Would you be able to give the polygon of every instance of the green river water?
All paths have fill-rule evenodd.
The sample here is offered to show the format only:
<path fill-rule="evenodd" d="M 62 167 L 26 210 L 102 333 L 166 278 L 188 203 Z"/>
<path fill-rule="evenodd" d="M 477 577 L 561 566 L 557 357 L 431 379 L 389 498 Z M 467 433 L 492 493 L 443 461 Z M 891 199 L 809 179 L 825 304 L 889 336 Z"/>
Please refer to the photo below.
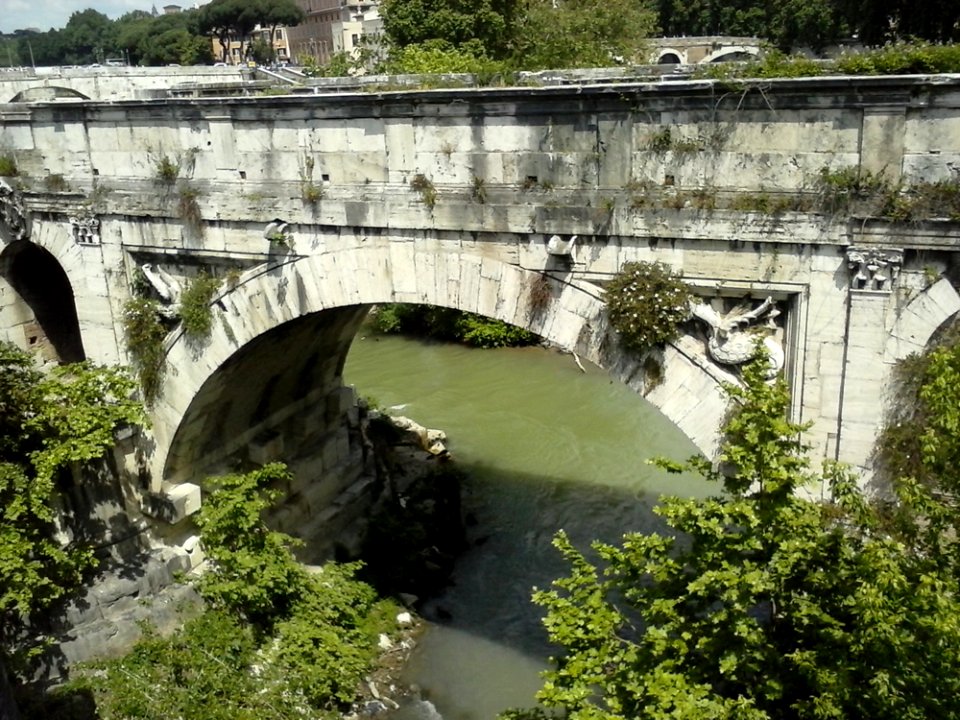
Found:
<path fill-rule="evenodd" d="M 422 699 L 395 712 L 394 720 L 492 720 L 499 711 L 514 706 L 530 706 L 552 649 L 540 624 L 540 610 L 529 601 L 532 586 L 544 587 L 565 568 L 549 541 L 562 527 L 579 547 L 586 548 L 592 538 L 615 542 L 626 530 L 654 530 L 660 523 L 650 510 L 661 493 L 702 497 L 715 489 L 699 478 L 670 475 L 646 463 L 654 455 L 683 459 L 696 451 L 687 438 L 647 402 L 591 365 L 582 373 L 572 356 L 534 347 L 483 351 L 390 336 L 356 338 L 345 369 L 345 380 L 396 414 L 404 414 L 426 426 L 445 430 L 454 461 L 468 473 L 463 496 L 464 513 L 477 521 L 467 528 L 472 547 L 458 560 L 451 587 L 423 607 L 423 615 L 433 621 L 414 654 L 405 679 L 422 687 Z"/>

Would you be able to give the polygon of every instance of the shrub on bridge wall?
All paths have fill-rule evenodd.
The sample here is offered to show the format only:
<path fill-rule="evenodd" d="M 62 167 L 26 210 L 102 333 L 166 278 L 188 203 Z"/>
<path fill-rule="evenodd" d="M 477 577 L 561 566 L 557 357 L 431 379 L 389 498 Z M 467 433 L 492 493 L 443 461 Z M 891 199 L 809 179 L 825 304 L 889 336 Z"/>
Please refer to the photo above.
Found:
<path fill-rule="evenodd" d="M 610 323 L 620 337 L 623 347 L 630 351 L 642 354 L 677 337 L 680 325 L 690 317 L 689 302 L 692 295 L 680 276 L 662 263 L 630 262 L 625 264 L 605 289 L 604 294 Z"/>
<path fill-rule="evenodd" d="M 872 173 L 853 166 L 834 169 L 822 168 L 817 179 L 818 199 L 817 206 L 820 211 L 830 214 L 854 214 L 860 216 L 884 217 L 896 222 L 917 221 L 937 218 L 955 221 L 960 220 L 960 174 L 946 180 L 910 182 L 892 182 L 881 173 Z"/>
<path fill-rule="evenodd" d="M 837 74 L 852 75 L 896 75 L 934 73 L 960 73 L 960 44 L 938 45 L 919 41 L 896 43 L 865 52 L 844 54 L 835 60 L 820 61 L 801 56 L 789 56 L 777 51 L 766 52 L 762 59 L 747 63 L 714 63 L 698 67 L 694 73 L 694 77 L 706 77 L 724 81 L 739 81 L 730 89 L 748 89 L 747 83 L 752 79 L 769 79 L 803 77 Z"/>
<path fill-rule="evenodd" d="M 181 219 L 198 237 L 203 237 L 204 233 L 204 228 L 202 214 L 197 198 L 199 197 L 199 191 L 185 184 L 179 189 L 178 196 L 178 214 Z"/>
<path fill-rule="evenodd" d="M 19 173 L 18 167 L 14 156 L 7 154 L 2 154 L 0 157 L 0 177 L 16 177 Z"/>
<path fill-rule="evenodd" d="M 156 176 L 157 182 L 167 185 L 171 185 L 175 183 L 180 173 L 180 163 L 164 154 L 156 158 Z"/>
<path fill-rule="evenodd" d="M 432 211 L 436 204 L 437 198 L 437 191 L 432 181 L 423 174 L 417 174 L 410 180 L 410 187 L 420 194 L 421 201 L 425 205 Z"/>
<path fill-rule="evenodd" d="M 201 272 L 188 283 L 181 296 L 179 314 L 184 332 L 191 341 L 203 341 L 209 337 L 212 327 L 213 316 L 211 304 L 221 284 L 219 279 L 211 277 L 205 272 Z"/>

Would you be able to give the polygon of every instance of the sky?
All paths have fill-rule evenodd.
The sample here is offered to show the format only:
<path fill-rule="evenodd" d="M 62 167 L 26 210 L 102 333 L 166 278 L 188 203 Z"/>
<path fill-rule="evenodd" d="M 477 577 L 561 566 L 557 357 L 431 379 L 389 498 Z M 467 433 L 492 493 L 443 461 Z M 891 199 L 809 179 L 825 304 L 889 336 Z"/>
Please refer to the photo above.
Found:
<path fill-rule="evenodd" d="M 44 31 L 65 26 L 71 14 L 91 7 L 113 19 L 133 10 L 143 10 L 149 12 L 154 4 L 152 0 L 0 0 L 0 32 L 9 33 L 17 29 L 36 28 Z M 156 5 L 159 11 L 163 5 L 178 4 L 185 8 L 193 7 L 196 0 L 157 0 Z"/>

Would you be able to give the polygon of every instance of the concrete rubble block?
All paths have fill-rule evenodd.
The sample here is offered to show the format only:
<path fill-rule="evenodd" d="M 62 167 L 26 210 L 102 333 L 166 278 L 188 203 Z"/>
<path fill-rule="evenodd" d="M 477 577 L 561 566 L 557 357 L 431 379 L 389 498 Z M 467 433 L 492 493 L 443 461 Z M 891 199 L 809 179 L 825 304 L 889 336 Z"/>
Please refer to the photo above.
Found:
<path fill-rule="evenodd" d="M 201 505 L 201 488 L 193 483 L 180 483 L 175 485 L 165 485 L 159 493 L 147 493 L 142 501 L 141 510 L 147 515 L 171 524 L 175 524 L 198 511 Z"/>

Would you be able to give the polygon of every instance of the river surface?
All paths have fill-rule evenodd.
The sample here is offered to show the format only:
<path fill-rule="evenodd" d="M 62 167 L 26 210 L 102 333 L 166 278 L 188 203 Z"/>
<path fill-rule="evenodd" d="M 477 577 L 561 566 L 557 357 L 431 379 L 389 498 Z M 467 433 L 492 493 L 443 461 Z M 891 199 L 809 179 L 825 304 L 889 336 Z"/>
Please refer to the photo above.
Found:
<path fill-rule="evenodd" d="M 395 414 L 404 414 L 429 427 L 445 430 L 453 459 L 469 474 L 464 486 L 463 506 L 471 548 L 457 562 L 451 587 L 423 608 L 423 616 L 433 620 L 412 658 L 405 679 L 421 687 L 423 701 L 413 702 L 394 714 L 394 720 L 491 720 L 505 708 L 530 706 L 552 651 L 540 622 L 542 612 L 529 601 L 532 587 L 547 587 L 566 568 L 550 542 L 557 529 L 564 529 L 579 548 L 586 549 L 593 538 L 615 543 L 626 530 L 648 531 L 662 526 L 651 510 L 661 493 L 702 497 L 716 490 L 700 478 L 670 475 L 646 463 L 657 454 L 682 460 L 696 451 L 687 438 L 647 402 L 594 366 L 581 371 L 571 356 L 539 348 L 480 350 L 390 336 L 369 336 L 355 340 L 345 368 L 345 380 Z"/>

